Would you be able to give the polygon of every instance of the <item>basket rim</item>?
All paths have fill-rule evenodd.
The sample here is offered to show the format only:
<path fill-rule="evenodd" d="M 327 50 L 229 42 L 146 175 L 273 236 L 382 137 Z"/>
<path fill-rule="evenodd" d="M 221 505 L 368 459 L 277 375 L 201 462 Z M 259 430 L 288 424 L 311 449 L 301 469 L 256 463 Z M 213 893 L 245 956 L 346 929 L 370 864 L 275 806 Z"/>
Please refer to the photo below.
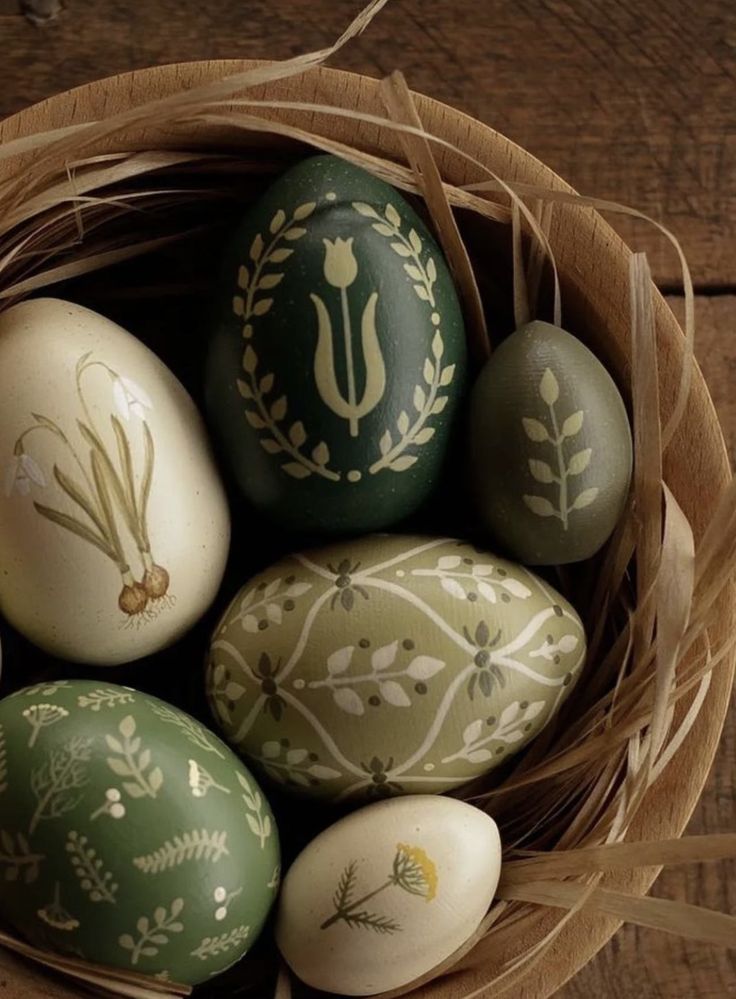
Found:
<path fill-rule="evenodd" d="M 159 96 L 268 63 L 272 60 L 227 59 L 172 63 L 115 74 L 52 96 L 0 121 L 0 145 L 42 129 L 55 128 L 136 106 L 152 96 Z M 679 751 L 679 767 L 673 763 L 660 781 L 649 789 L 631 832 L 631 839 L 679 837 L 695 809 L 709 775 L 727 713 L 736 663 L 736 650 L 715 671 L 697 723 Z M 545 958 L 529 973 L 516 994 L 519 999 L 545 999 L 557 991 L 603 947 L 622 924 L 615 918 L 583 911 L 570 920 Z M 535 182 L 572 193 L 573 187 L 528 151 L 482 121 L 424 94 L 413 92 L 426 129 L 447 139 L 465 138 L 477 147 L 484 143 L 500 157 L 512 161 L 515 177 L 534 175 Z M 731 477 L 730 463 L 718 416 L 700 369 L 696 363 L 685 425 L 697 409 L 710 439 L 695 441 L 696 446 L 709 449 L 713 488 L 721 489 Z M 373 112 L 380 104 L 377 78 L 345 70 L 320 67 L 308 72 L 315 89 L 329 92 L 334 104 L 347 102 Z M 581 229 L 587 229 L 592 241 L 603 244 L 609 256 L 627 259 L 632 250 L 602 217 L 591 209 L 570 208 Z M 681 329 L 663 296 L 654 289 L 654 306 L 658 340 L 669 343 L 676 354 L 682 354 Z M 645 895 L 661 868 L 607 874 L 602 883 L 608 888 Z M 422 988 L 421 995 L 434 999 L 453 999 L 465 989 L 483 984 L 469 971 Z M 284 96 L 306 77 L 301 76 L 256 88 L 256 92 Z M 736 622 L 736 604 L 731 587 L 723 629 Z M 543 927 L 523 943 L 529 945 L 544 934 Z M 8 168 L 0 161 L 0 179 Z M 318 130 L 331 133 L 329 126 Z"/>

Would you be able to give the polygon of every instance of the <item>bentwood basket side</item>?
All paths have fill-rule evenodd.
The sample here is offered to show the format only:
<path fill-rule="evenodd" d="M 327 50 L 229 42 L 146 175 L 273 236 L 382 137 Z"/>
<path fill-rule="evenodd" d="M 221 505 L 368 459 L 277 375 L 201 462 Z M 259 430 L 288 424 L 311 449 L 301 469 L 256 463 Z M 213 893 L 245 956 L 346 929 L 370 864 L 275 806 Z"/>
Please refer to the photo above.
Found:
<path fill-rule="evenodd" d="M 630 250 L 598 214 L 588 209 L 564 207 L 556 209 L 551 235 L 562 280 L 564 309 L 596 351 L 625 383 L 629 363 L 628 272 Z M 50 128 L 103 118 L 141 103 L 256 64 L 237 61 L 172 65 L 118 76 L 78 88 L 30 108 L 0 124 L 0 143 Z M 732 655 L 717 668 L 698 719 L 675 758 L 648 794 L 628 838 L 649 840 L 679 836 L 692 813 L 710 770 L 728 705 L 736 654 Z M 713 513 L 717 497 L 731 475 L 716 413 L 700 372 L 696 368 L 687 412 L 665 456 L 665 479 L 691 523 L 697 542 Z M 567 191 L 571 190 L 559 177 L 527 152 L 487 126 L 441 103 L 418 95 L 417 105 L 426 129 L 465 150 L 503 178 Z M 572 918 L 546 955 L 514 993 L 516 999 L 544 999 L 586 964 L 619 926 L 614 918 L 584 913 Z M 321 102 L 376 114 L 384 113 L 376 80 L 339 71 L 322 69 L 249 92 L 259 98 Z M 665 419 L 674 403 L 683 355 L 683 337 L 663 298 L 656 294 L 655 307 L 660 369 L 660 391 Z M 78 994 L 0 951 L 0 992 L 16 999 L 73 996 Z M 309 127 L 325 135 L 389 156 L 401 157 L 397 139 L 385 130 L 317 113 L 310 118 Z M 488 976 L 473 968 L 423 988 L 420 994 L 428 999 L 452 999 L 483 985 Z M 437 159 L 444 178 L 458 185 L 480 179 L 469 164 L 447 149 L 438 149 Z M 602 884 L 622 891 L 644 894 L 657 874 L 656 868 L 608 875 Z M 530 947 L 549 930 L 551 923 L 543 919 L 492 960 L 495 967 Z M 736 626 L 736 608 L 724 599 L 716 628 L 727 634 Z M 290 112 L 271 111 L 262 113 L 304 124 Z M 265 140 L 257 135 L 248 138 L 249 146 Z M 181 145 L 181 131 L 178 139 L 169 138 L 167 143 Z M 186 144 L 198 143 L 196 133 Z"/>

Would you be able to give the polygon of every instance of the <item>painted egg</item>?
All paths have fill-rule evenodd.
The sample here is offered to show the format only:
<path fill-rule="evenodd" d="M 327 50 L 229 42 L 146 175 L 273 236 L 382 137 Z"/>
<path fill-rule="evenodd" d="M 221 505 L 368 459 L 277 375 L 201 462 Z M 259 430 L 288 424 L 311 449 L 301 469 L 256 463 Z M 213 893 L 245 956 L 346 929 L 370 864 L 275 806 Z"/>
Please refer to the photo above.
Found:
<path fill-rule="evenodd" d="M 207 379 L 208 410 L 240 488 L 253 505 L 286 528 L 317 533 L 361 532 L 394 523 L 418 507 L 437 483 L 464 376 L 466 350 L 463 324 L 456 293 L 440 250 L 422 221 L 393 188 L 334 156 L 319 156 L 305 160 L 283 175 L 248 214 L 229 249 L 223 273 L 221 314 L 212 336 Z"/>
<path fill-rule="evenodd" d="M 55 681 L 23 689 L 0 702 L 0 875 L 4 886 L 0 896 L 0 916 L 35 945 L 91 961 L 192 984 L 208 978 L 238 960 L 255 941 L 277 891 L 279 856 L 278 836 L 269 807 L 249 771 L 221 741 L 187 714 L 149 695 L 124 687 L 80 681 Z"/>
<path fill-rule="evenodd" d="M 613 379 L 593 353 L 574 336 L 548 323 L 535 321 L 519 329 L 497 348 L 478 377 L 472 392 L 470 420 L 471 471 L 478 512 L 493 536 L 513 556 L 531 565 L 571 563 L 593 556 L 608 539 L 622 513 L 628 493 L 632 469 L 632 438 L 625 406 Z"/>
<path fill-rule="evenodd" d="M 435 793 L 453 789 L 486 772 L 526 745 L 548 722 L 579 676 L 586 649 L 583 627 L 573 608 L 554 590 L 528 570 L 459 541 L 405 536 L 372 536 L 284 559 L 253 579 L 237 594 L 214 633 L 208 659 L 208 696 L 225 736 L 264 775 L 310 795 L 341 800 L 406 793 Z"/>
<path fill-rule="evenodd" d="M 0 465 L 5 477 L 0 507 L 0 612 L 35 644 L 60 657 L 102 665 L 130 661 L 172 643 L 204 613 L 218 590 L 227 557 L 230 530 L 228 508 L 200 418 L 188 393 L 150 349 L 109 320 L 75 304 L 48 298 L 21 303 L 0 315 Z"/>
<path fill-rule="evenodd" d="M 439 965 L 472 936 L 492 902 L 501 870 L 501 846 L 496 823 L 485 813 L 461 801 L 427 795 L 415 798 L 380 802 L 363 808 L 325 830 L 300 853 L 285 877 L 277 917 L 276 937 L 280 952 L 298 977 L 313 987 L 342 995 L 370 995 L 405 985 Z"/>

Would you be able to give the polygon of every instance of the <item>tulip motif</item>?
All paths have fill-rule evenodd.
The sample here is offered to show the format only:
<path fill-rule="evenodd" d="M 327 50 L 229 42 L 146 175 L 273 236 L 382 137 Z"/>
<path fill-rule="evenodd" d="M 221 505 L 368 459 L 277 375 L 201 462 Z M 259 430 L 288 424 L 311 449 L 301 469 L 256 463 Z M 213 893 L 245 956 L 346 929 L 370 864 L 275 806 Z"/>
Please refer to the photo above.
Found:
<path fill-rule="evenodd" d="M 375 319 L 378 293 L 372 291 L 364 307 L 361 320 L 361 345 L 365 369 L 365 382 L 360 400 L 358 401 L 348 289 L 358 276 L 358 263 L 353 252 L 353 237 L 346 239 L 322 240 L 325 247 L 324 276 L 330 286 L 339 289 L 346 370 L 347 399 L 343 395 L 338 384 L 335 363 L 332 322 L 328 309 L 321 297 L 312 293 L 310 298 L 315 307 L 318 324 L 318 340 L 314 358 L 314 372 L 316 385 L 323 402 L 338 416 L 348 421 L 350 436 L 357 437 L 359 433 L 359 421 L 374 409 L 383 396 L 386 384 L 385 366 L 376 329 Z"/>

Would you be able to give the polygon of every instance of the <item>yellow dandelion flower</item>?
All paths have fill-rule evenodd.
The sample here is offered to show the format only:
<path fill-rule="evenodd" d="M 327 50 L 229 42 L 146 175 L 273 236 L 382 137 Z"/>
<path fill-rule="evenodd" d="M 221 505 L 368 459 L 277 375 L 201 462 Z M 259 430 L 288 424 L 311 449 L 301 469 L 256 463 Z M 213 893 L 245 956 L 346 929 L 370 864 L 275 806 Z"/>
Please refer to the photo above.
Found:
<path fill-rule="evenodd" d="M 422 896 L 428 902 L 433 900 L 437 895 L 438 877 L 435 863 L 421 847 L 399 843 L 394 861 L 392 879 L 393 883 L 410 893 Z"/>

